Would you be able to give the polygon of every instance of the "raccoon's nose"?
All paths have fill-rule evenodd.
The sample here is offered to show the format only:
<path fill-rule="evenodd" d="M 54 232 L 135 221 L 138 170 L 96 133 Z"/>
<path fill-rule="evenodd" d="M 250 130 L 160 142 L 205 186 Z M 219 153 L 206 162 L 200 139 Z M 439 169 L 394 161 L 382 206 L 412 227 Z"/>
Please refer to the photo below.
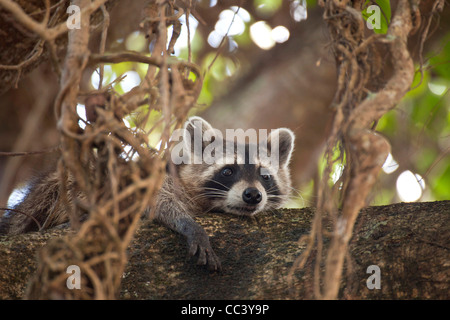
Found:
<path fill-rule="evenodd" d="M 242 196 L 244 201 L 245 202 L 249 204 L 256 204 L 260 203 L 262 199 L 262 195 L 260 191 L 258 189 L 251 187 L 246 189 L 245 189 Z"/>

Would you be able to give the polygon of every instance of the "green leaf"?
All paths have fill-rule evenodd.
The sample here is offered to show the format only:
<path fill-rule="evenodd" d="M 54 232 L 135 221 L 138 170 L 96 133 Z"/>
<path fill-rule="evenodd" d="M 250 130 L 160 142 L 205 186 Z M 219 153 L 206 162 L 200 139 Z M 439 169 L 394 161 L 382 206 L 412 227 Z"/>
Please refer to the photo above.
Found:
<path fill-rule="evenodd" d="M 375 5 L 370 1 L 366 1 L 364 8 L 362 11 L 362 15 L 366 22 L 367 28 L 372 29 L 376 33 L 382 34 L 386 34 L 388 29 L 389 24 L 391 19 L 391 9 L 389 0 L 377 0 Z"/>

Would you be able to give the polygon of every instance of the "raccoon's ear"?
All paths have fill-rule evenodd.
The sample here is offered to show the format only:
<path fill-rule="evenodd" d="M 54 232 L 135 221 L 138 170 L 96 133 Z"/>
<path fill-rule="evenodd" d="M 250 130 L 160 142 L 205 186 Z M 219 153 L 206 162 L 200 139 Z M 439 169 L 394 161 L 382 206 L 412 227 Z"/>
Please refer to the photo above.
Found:
<path fill-rule="evenodd" d="M 202 118 L 197 116 L 193 116 L 188 119 L 185 123 L 184 128 L 185 129 L 183 138 L 185 142 L 186 142 L 192 153 L 195 151 L 199 151 L 203 152 L 204 148 L 212 141 L 204 141 L 204 133 L 209 130 L 214 130 L 212 126 L 208 122 Z M 201 143 L 201 151 L 198 146 L 196 149 L 194 142 L 197 143 Z"/>
<path fill-rule="evenodd" d="M 285 167 L 289 164 L 294 146 L 295 136 L 293 132 L 289 129 L 285 128 L 280 128 L 275 130 L 272 130 L 268 137 L 267 142 L 268 147 L 271 152 L 278 150 L 279 160 L 279 168 Z M 275 138 L 276 135 L 278 135 L 278 142 Z"/>

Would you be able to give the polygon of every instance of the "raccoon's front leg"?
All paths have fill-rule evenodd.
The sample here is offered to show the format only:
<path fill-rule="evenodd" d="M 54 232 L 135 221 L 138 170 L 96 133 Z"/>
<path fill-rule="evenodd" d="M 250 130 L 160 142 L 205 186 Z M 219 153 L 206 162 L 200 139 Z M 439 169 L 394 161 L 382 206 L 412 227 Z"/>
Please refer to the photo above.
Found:
<path fill-rule="evenodd" d="M 189 216 L 188 218 L 183 218 L 179 219 L 176 228 L 179 233 L 184 235 L 187 238 L 189 254 L 193 256 L 198 253 L 199 258 L 197 264 L 202 265 L 208 264 L 208 267 L 213 270 L 220 270 L 221 266 L 220 262 L 217 256 L 213 250 L 210 244 L 209 238 L 204 229 L 199 225 Z"/>
<path fill-rule="evenodd" d="M 220 262 L 213 250 L 210 244 L 209 238 L 204 229 L 194 221 L 194 220 L 189 214 L 189 208 L 184 205 L 188 200 L 183 201 L 176 196 L 177 194 L 173 188 L 171 181 L 168 179 L 164 184 L 158 196 L 155 213 L 155 219 L 167 227 L 181 234 L 186 237 L 188 244 L 188 251 L 191 256 L 198 254 L 198 265 L 204 265 L 208 264 L 208 267 L 213 270 L 220 270 L 221 266 Z"/>
<path fill-rule="evenodd" d="M 173 213 L 171 214 L 166 214 L 169 212 L 158 211 L 155 218 L 164 225 L 186 237 L 188 245 L 188 251 L 191 256 L 198 254 L 198 258 L 197 265 L 208 265 L 209 269 L 214 270 L 221 270 L 221 265 L 219 259 L 213 250 L 210 244 L 209 238 L 204 229 L 193 220 L 189 215 L 178 212 L 177 217 L 173 217 Z M 172 216 L 169 220 L 167 216 Z"/>

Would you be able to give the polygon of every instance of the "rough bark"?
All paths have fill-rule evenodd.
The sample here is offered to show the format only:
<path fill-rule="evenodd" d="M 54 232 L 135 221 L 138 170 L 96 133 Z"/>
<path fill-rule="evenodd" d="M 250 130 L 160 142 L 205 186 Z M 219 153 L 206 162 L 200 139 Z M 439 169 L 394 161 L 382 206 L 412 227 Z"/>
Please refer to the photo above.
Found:
<path fill-rule="evenodd" d="M 253 219 L 246 219 L 224 215 L 210 215 L 197 219 L 211 235 L 212 245 L 222 260 L 223 269 L 222 273 L 212 273 L 195 265 L 195 259 L 188 258 L 184 239 L 163 227 L 144 220 L 128 250 L 129 263 L 122 280 L 121 299 L 304 299 L 313 298 L 312 268 L 315 261 L 309 260 L 304 270 L 296 271 L 291 285 L 286 281 L 293 262 L 304 250 L 305 244 L 299 244 L 298 239 L 309 232 L 314 209 L 300 209 L 287 209 L 261 215 Z M 450 201 L 422 203 L 403 203 L 364 209 L 359 216 L 350 248 L 340 294 L 340 299 L 449 299 L 450 269 L 449 251 L 450 247 Z M 52 238 L 66 236 L 68 229 L 54 229 L 42 234 L 36 233 L 0 238 L 0 299 L 19 299 L 23 297 L 27 282 L 36 269 L 36 254 Z M 381 289 L 368 290 L 366 283 L 371 274 L 365 273 L 369 265 L 378 265 L 381 271 Z"/>

